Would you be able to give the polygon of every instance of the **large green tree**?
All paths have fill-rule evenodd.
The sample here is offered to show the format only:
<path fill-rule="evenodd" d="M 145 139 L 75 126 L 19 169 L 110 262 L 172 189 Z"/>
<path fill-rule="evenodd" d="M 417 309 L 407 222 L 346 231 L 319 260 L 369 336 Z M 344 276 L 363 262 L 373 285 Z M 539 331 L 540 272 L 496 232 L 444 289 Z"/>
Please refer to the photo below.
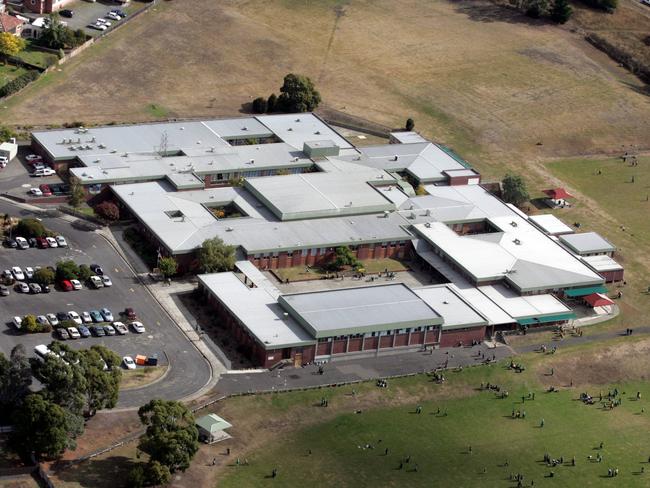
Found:
<path fill-rule="evenodd" d="M 56 272 L 56 279 L 59 281 L 65 280 L 78 279 L 80 272 L 79 267 L 74 261 L 70 260 L 63 260 L 58 262 L 57 261 Z"/>
<path fill-rule="evenodd" d="M 235 246 L 226 245 L 219 237 L 205 240 L 198 252 L 199 265 L 202 272 L 207 273 L 226 271 L 232 270 L 235 263 Z"/>
<path fill-rule="evenodd" d="M 177 261 L 172 257 L 161 257 L 158 262 L 158 267 L 165 278 L 168 278 L 173 276 L 177 273 L 178 265 Z"/>
<path fill-rule="evenodd" d="M 39 393 L 27 395 L 21 408 L 17 410 L 13 417 L 14 431 L 11 437 L 13 447 L 24 456 L 28 456 L 33 453 L 37 459 L 44 458 L 57 458 L 68 448 L 76 448 L 75 438 L 77 434 L 77 429 L 70 421 L 70 417 L 61 406 L 48 400 Z"/>
<path fill-rule="evenodd" d="M 567 22 L 571 16 L 573 12 L 572 8 L 567 0 L 554 0 L 553 4 L 550 11 L 550 17 L 555 23 L 563 24 Z"/>
<path fill-rule="evenodd" d="M 24 218 L 19 221 L 14 230 L 14 235 L 21 236 L 27 238 L 38 237 L 46 235 L 46 230 L 42 223 L 39 220 L 31 218 Z"/>
<path fill-rule="evenodd" d="M 83 371 L 79 366 L 80 353 L 59 342 L 52 342 L 48 348 L 62 357 L 48 356 L 42 361 L 33 362 L 33 369 L 35 376 L 44 386 L 42 393 L 44 398 L 60 406 L 75 415 L 82 416 L 85 404 L 85 396 L 88 386 L 87 380 Z"/>
<path fill-rule="evenodd" d="M 110 409 L 115 407 L 117 403 L 119 394 L 119 388 L 122 372 L 120 368 L 121 359 L 117 354 L 103 346 L 99 345 L 93 345 L 90 349 L 81 351 L 80 365 L 87 380 L 87 387 L 85 393 L 86 406 L 85 413 L 86 416 L 94 416 L 99 409 Z"/>
<path fill-rule="evenodd" d="M 83 187 L 75 177 L 71 183 L 70 191 L 69 202 L 74 208 L 77 208 L 83 204 L 86 199 L 86 195 Z"/>
<path fill-rule="evenodd" d="M 158 462 L 162 465 L 167 467 L 171 473 L 187 469 L 199 446 L 197 429 L 194 416 L 188 408 L 179 402 L 155 399 L 138 409 L 138 413 L 141 421 L 146 427 L 145 434 L 140 438 L 139 449 L 146 453 L 150 456 L 150 462 Z"/>
<path fill-rule="evenodd" d="M 38 283 L 43 284 L 49 285 L 55 282 L 55 272 L 48 268 L 42 268 L 35 272 L 33 276 L 34 281 Z"/>
<path fill-rule="evenodd" d="M 514 204 L 518 206 L 530 199 L 529 194 L 525 182 L 521 176 L 509 172 L 502 181 L 502 198 L 505 202 Z"/>
<path fill-rule="evenodd" d="M 312 111 L 317 108 L 321 101 L 321 97 L 319 93 L 315 88 L 313 82 L 306 76 L 290 73 L 285 76 L 283 85 L 280 89 L 280 95 L 277 100 L 279 109 L 285 112 L 307 112 Z"/>
<path fill-rule="evenodd" d="M 31 368 L 23 345 L 19 344 L 13 348 L 9 360 L 0 352 L 0 416 L 7 418 L 11 418 L 12 412 L 18 409 L 29 392 L 29 388 L 32 382 L 32 377 Z"/>

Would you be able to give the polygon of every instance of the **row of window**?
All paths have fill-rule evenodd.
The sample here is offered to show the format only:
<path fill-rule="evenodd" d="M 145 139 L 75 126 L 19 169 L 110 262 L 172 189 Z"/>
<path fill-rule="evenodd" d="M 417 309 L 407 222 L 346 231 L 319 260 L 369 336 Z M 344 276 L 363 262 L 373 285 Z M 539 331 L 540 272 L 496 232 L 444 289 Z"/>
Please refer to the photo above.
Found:
<path fill-rule="evenodd" d="M 415 332 L 430 331 L 434 329 L 434 326 L 419 326 L 421 327 L 399 329 L 367 333 L 363 334 L 359 334 L 343 335 L 323 338 L 319 338 L 317 342 L 330 342 L 334 340 L 344 340 L 365 337 L 372 337 L 392 335 L 394 334 L 396 335 Z"/>
<path fill-rule="evenodd" d="M 321 256 L 334 251 L 334 248 L 313 248 L 309 249 L 303 249 L 299 251 L 287 251 L 287 257 L 292 257 L 298 253 L 303 257 L 309 256 Z M 405 243 L 394 241 L 389 242 L 384 242 L 380 244 L 376 244 L 372 243 L 367 245 L 369 249 L 374 249 L 376 245 L 386 249 L 389 246 L 397 246 L 395 245 L 403 246 Z M 276 257 L 280 256 L 278 251 L 270 253 L 260 253 L 254 254 L 254 258 L 258 259 L 261 258 Z M 356 251 L 361 246 L 351 245 L 349 247 L 351 251 Z"/>

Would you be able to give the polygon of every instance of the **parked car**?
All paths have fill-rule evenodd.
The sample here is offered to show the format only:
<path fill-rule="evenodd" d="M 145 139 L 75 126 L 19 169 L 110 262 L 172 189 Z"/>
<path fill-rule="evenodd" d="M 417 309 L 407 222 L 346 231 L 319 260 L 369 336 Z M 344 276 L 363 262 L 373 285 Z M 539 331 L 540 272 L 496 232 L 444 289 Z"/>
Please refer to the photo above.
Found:
<path fill-rule="evenodd" d="M 53 248 L 57 248 L 58 246 L 58 244 L 55 238 L 51 237 L 47 237 L 45 238 L 47 242 L 49 247 Z"/>
<path fill-rule="evenodd" d="M 48 184 L 42 184 L 38 186 L 40 187 L 39 188 L 42 193 L 43 196 L 51 196 L 52 194 L 52 192 Z"/>
<path fill-rule="evenodd" d="M 28 286 L 30 292 L 34 294 L 38 294 L 42 292 L 41 286 L 39 284 L 35 283 L 29 283 Z"/>
<path fill-rule="evenodd" d="M 39 189 L 41 188 L 32 187 L 31 189 L 30 187 L 30 193 L 34 196 L 40 197 L 43 196 L 43 192 Z"/>
<path fill-rule="evenodd" d="M 42 156 L 34 154 L 30 154 L 25 157 L 25 158 L 27 162 L 32 163 L 36 161 L 42 161 Z"/>
<path fill-rule="evenodd" d="M 114 319 L 114 318 L 110 310 L 106 308 L 102 308 L 100 311 L 101 315 L 103 316 L 104 320 L 108 322 L 112 322 Z"/>
<path fill-rule="evenodd" d="M 114 13 L 115 13 L 121 17 L 123 17 L 121 18 L 127 17 L 127 13 L 124 11 L 120 9 L 114 9 L 110 11 Z"/>
<path fill-rule="evenodd" d="M 90 315 L 93 321 L 93 322 L 97 323 L 105 321 L 104 320 L 104 318 L 100 312 L 96 310 L 92 310 L 91 312 L 90 310 Z"/>
<path fill-rule="evenodd" d="M 86 311 L 83 311 L 81 314 L 82 321 L 85 323 L 90 323 L 92 322 L 92 318 L 90 314 Z"/>
<path fill-rule="evenodd" d="M 102 337 L 106 335 L 106 334 L 103 327 L 95 325 L 90 327 L 90 332 L 91 330 L 92 334 L 98 337 Z"/>
<path fill-rule="evenodd" d="M 66 340 L 70 339 L 70 337 L 67 330 L 64 328 L 60 328 L 55 330 L 60 340 Z"/>
<path fill-rule="evenodd" d="M 134 331 L 135 332 L 140 334 L 145 332 L 145 328 L 143 324 L 140 322 L 134 321 L 136 322 L 132 322 L 131 325 Z"/>
<path fill-rule="evenodd" d="M 136 320 L 137 318 L 136 314 L 133 308 L 129 307 L 125 309 L 124 314 L 127 318 L 129 320 Z"/>
<path fill-rule="evenodd" d="M 112 26 L 112 22 L 109 21 L 104 18 L 97 18 L 95 23 L 102 24 L 108 27 Z"/>
<path fill-rule="evenodd" d="M 89 266 L 91 270 L 92 271 L 97 275 L 101 276 L 104 274 L 103 270 L 100 265 L 94 264 L 92 264 Z"/>
<path fill-rule="evenodd" d="M 104 329 L 106 333 L 108 336 L 112 336 L 116 335 L 116 331 L 114 327 L 111 325 L 104 325 Z"/>
<path fill-rule="evenodd" d="M 56 315 L 59 320 L 62 321 L 70 319 L 67 312 L 58 312 Z"/>
<path fill-rule="evenodd" d="M 125 368 L 131 370 L 135 370 L 136 368 L 136 364 L 134 360 L 129 356 L 125 356 L 124 358 L 123 356 L 123 363 Z"/>
<path fill-rule="evenodd" d="M 22 326 L 22 318 L 19 316 L 14 316 L 12 320 L 12 324 L 18 329 L 20 329 Z"/>
<path fill-rule="evenodd" d="M 4 270 L 2 274 L 2 278 L 5 280 L 14 280 L 11 270 Z"/>
<path fill-rule="evenodd" d="M 3 244 L 6 247 L 13 248 L 17 248 L 17 244 L 15 240 L 12 238 L 8 236 L 4 239 Z"/>
<path fill-rule="evenodd" d="M 78 327 L 79 332 L 81 336 L 81 337 L 86 338 L 91 336 L 91 333 L 88 327 L 82 325 Z"/>
<path fill-rule="evenodd" d="M 17 266 L 13 266 L 11 270 L 14 278 L 17 280 L 21 281 L 25 279 L 25 276 L 21 268 Z"/>
<path fill-rule="evenodd" d="M 112 286 L 112 282 L 109 276 L 105 275 L 104 274 L 101 278 L 102 281 L 104 286 L 108 287 Z"/>
<path fill-rule="evenodd" d="M 18 249 L 24 250 L 29 248 L 29 244 L 27 240 L 25 238 L 21 237 L 16 237 L 15 239 L 17 246 Z"/>
<path fill-rule="evenodd" d="M 59 13 L 62 17 L 71 18 L 74 16 L 74 11 L 69 9 L 64 9 L 59 12 Z"/>
<path fill-rule="evenodd" d="M 119 15 L 113 12 L 108 12 L 105 17 L 112 20 L 118 21 L 122 19 Z"/>
<path fill-rule="evenodd" d="M 117 321 L 119 322 L 113 322 L 112 326 L 116 331 L 119 335 L 124 335 L 128 333 L 128 329 L 124 323 Z"/>
<path fill-rule="evenodd" d="M 0 296 L 7 296 L 11 293 L 10 292 L 8 287 L 4 285 L 0 285 Z"/>
<path fill-rule="evenodd" d="M 57 173 L 52 169 L 47 167 L 45 168 L 36 169 L 31 175 L 35 177 L 45 177 L 53 175 Z"/>
<path fill-rule="evenodd" d="M 82 289 L 82 285 L 80 281 L 75 279 L 71 280 L 70 281 L 74 289 L 75 290 L 80 290 Z"/>
<path fill-rule="evenodd" d="M 37 247 L 38 243 L 37 244 L 37 239 L 32 237 L 33 238 L 29 238 L 28 241 L 30 247 Z"/>
<path fill-rule="evenodd" d="M 45 169 L 47 166 L 41 161 L 37 162 L 32 163 L 32 166 L 33 170 L 38 170 Z"/>
<path fill-rule="evenodd" d="M 20 292 L 23 293 L 29 293 L 30 290 L 29 287 L 26 283 L 22 282 L 17 282 L 15 285 L 15 289 Z"/>
<path fill-rule="evenodd" d="M 72 291 L 75 289 L 74 288 L 70 280 L 62 280 L 60 284 L 62 290 L 68 292 L 68 291 Z"/>
<path fill-rule="evenodd" d="M 55 327 L 56 326 L 60 323 L 56 315 L 52 313 L 48 313 L 50 314 L 46 314 L 46 317 L 51 326 Z"/>
<path fill-rule="evenodd" d="M 73 311 L 69 311 L 68 314 L 69 320 L 71 320 L 77 324 L 77 325 L 81 325 L 83 322 L 81 318 L 77 312 Z"/>
<path fill-rule="evenodd" d="M 67 331 L 71 339 L 78 339 L 81 337 L 80 333 L 76 327 L 69 327 L 68 326 Z"/>
<path fill-rule="evenodd" d="M 103 31 L 107 30 L 108 27 L 102 23 L 96 22 L 94 23 L 88 24 L 87 27 L 90 28 L 98 30 Z"/>
<path fill-rule="evenodd" d="M 30 267 L 26 267 L 24 270 L 24 273 L 27 279 L 32 279 L 34 275 L 34 269 Z"/>
<path fill-rule="evenodd" d="M 36 317 L 36 319 L 37 323 L 41 325 L 49 325 L 49 322 L 46 316 L 42 315 L 40 315 Z"/>
<path fill-rule="evenodd" d="M 63 236 L 59 235 L 58 234 L 55 238 L 56 241 L 59 247 L 67 247 L 67 242 Z"/>
<path fill-rule="evenodd" d="M 44 237 L 36 237 L 37 245 L 39 248 L 44 249 L 49 248 L 49 245 L 46 238 Z"/>
<path fill-rule="evenodd" d="M 49 293 L 51 292 L 51 288 L 49 285 L 45 284 L 40 284 L 42 292 L 43 293 Z"/>
<path fill-rule="evenodd" d="M 90 277 L 90 281 L 93 287 L 97 289 L 100 288 L 101 288 L 105 285 L 104 284 L 101 278 L 93 275 L 93 276 Z"/>

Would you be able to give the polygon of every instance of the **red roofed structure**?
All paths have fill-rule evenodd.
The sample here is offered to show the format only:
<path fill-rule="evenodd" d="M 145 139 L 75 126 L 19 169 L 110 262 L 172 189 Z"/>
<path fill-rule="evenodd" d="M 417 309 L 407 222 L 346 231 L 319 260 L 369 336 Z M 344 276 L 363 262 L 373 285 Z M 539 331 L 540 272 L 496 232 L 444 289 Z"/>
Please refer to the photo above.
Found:
<path fill-rule="evenodd" d="M 5 32 L 20 36 L 20 35 L 24 22 L 16 17 L 5 13 L 0 13 L 0 32 Z"/>
<path fill-rule="evenodd" d="M 545 193 L 550 198 L 554 200 L 563 200 L 569 198 L 575 198 L 567 192 L 564 188 L 555 188 L 553 189 L 544 190 L 543 193 Z"/>
<path fill-rule="evenodd" d="M 615 303 L 606 296 L 600 293 L 593 293 L 582 298 L 593 308 L 605 306 L 612 305 Z"/>

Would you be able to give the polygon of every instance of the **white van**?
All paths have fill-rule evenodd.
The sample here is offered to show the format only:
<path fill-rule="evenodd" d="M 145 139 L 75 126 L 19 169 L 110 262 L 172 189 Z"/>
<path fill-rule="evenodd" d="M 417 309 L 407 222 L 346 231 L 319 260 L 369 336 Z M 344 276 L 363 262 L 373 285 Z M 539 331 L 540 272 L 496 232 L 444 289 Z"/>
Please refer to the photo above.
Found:
<path fill-rule="evenodd" d="M 36 357 L 42 361 L 44 361 L 47 356 L 50 355 L 54 355 L 54 354 L 46 345 L 42 344 L 34 347 L 34 351 L 36 355 Z"/>

